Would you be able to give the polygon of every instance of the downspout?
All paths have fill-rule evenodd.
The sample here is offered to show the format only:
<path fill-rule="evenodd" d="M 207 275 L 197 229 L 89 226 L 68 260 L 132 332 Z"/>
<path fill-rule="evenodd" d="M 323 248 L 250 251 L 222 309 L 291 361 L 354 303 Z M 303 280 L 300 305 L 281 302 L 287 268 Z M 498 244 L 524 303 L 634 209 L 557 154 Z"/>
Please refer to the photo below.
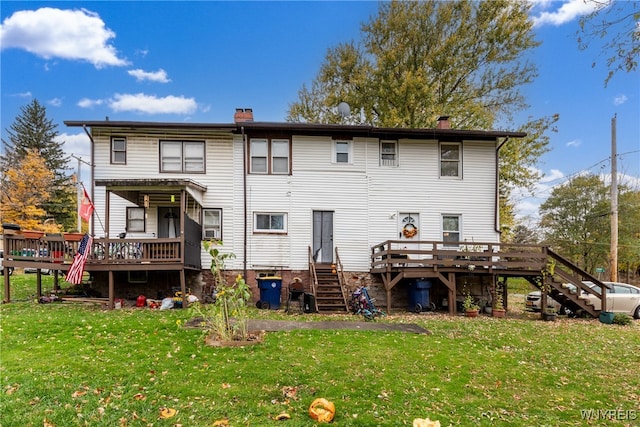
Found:
<path fill-rule="evenodd" d="M 248 204 L 247 199 L 247 160 L 246 156 L 247 144 L 247 138 L 245 133 L 244 126 L 241 126 L 241 131 L 243 147 L 243 201 L 244 205 L 243 210 L 243 222 L 244 226 L 243 235 L 243 277 L 247 280 L 247 242 L 248 244 L 247 227 L 248 223 L 247 218 L 247 208 Z"/>
<path fill-rule="evenodd" d="M 499 222 L 499 207 L 500 209 L 499 200 L 499 152 L 502 147 L 509 141 L 509 137 L 507 136 L 502 143 L 500 143 L 496 149 L 495 156 L 495 195 L 494 218 L 494 226 L 496 232 L 501 233 Z"/>
<path fill-rule="evenodd" d="M 95 149 L 95 144 L 91 134 L 87 129 L 86 125 L 83 125 L 83 129 L 89 138 L 91 143 L 91 159 L 90 163 L 91 189 L 91 194 L 92 202 L 94 202 L 95 197 L 94 184 L 95 180 L 94 179 L 94 169 L 95 161 L 94 163 Z M 95 237 L 95 221 L 93 218 L 94 213 L 92 213 L 91 230 L 91 235 Z"/>

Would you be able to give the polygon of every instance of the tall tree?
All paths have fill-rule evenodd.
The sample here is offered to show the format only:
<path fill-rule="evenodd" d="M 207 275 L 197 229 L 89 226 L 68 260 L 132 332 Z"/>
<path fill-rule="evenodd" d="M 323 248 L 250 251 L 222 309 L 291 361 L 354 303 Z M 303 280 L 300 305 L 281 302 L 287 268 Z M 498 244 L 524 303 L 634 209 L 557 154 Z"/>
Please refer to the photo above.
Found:
<path fill-rule="evenodd" d="M 588 272 L 594 272 L 594 268 L 599 265 L 606 265 L 609 247 L 610 229 L 609 223 L 610 203 L 608 197 L 608 189 L 600 178 L 594 175 L 576 176 L 564 185 L 554 188 L 549 198 L 540 206 L 541 226 L 545 233 L 547 242 Z"/>
<path fill-rule="evenodd" d="M 21 108 L 21 113 L 10 126 L 7 130 L 8 140 L 2 139 L 4 155 L 0 156 L 0 170 L 3 174 L 3 182 L 6 178 L 6 171 L 10 168 L 24 159 L 31 150 L 35 150 L 44 160 L 46 167 L 54 174 L 48 198 L 40 200 L 38 207 L 45 210 L 48 217 L 53 218 L 66 229 L 73 229 L 76 219 L 76 210 L 77 200 L 75 187 L 69 174 L 68 165 L 69 157 L 65 155 L 61 142 L 57 141 L 58 134 L 57 125 L 47 117 L 46 108 L 35 99 L 30 103 Z"/>
<path fill-rule="evenodd" d="M 618 258 L 620 269 L 624 270 L 628 273 L 639 271 L 640 267 L 640 190 L 622 187 L 619 192 L 619 220 L 618 227 L 619 236 L 618 240 L 619 246 Z"/>
<path fill-rule="evenodd" d="M 345 43 L 329 50 L 317 76 L 309 89 L 305 84 L 299 92 L 299 100 L 290 105 L 287 120 L 297 122 L 368 124 L 385 127 L 435 127 L 437 116 L 445 114 L 450 116 L 453 129 L 494 129 L 498 123 L 508 124 L 517 112 L 527 107 L 520 88 L 534 80 L 537 75 L 536 65 L 528 61 L 528 52 L 540 44 L 535 40 L 529 15 L 531 2 L 500 0 L 479 2 L 470 0 L 451 2 L 429 0 L 417 2 L 381 2 L 378 14 L 362 27 L 362 41 Z M 530 134 L 525 140 L 507 144 L 500 152 L 502 193 L 501 198 L 501 217 L 508 228 L 514 223 L 513 206 L 509 195 L 515 186 L 531 187 L 540 177 L 531 167 L 548 148 L 548 139 L 545 134 L 559 118 L 553 117 L 533 120 L 519 127 Z M 337 106 L 344 101 L 353 108 L 353 114 L 345 119 L 337 112 Z"/>
<path fill-rule="evenodd" d="M 583 0 L 595 6 L 593 12 L 581 18 L 580 23 L 580 29 L 577 33 L 579 49 L 584 50 L 590 48 L 597 40 L 602 42 L 600 53 L 604 55 L 608 72 L 604 81 L 606 86 L 617 72 L 632 72 L 637 70 L 640 53 L 640 32 L 638 25 L 640 18 L 640 3 L 636 1 L 592 0 Z M 598 63 L 594 60 L 593 67 Z"/>
<path fill-rule="evenodd" d="M 49 199 L 49 189 L 54 178 L 53 174 L 46 165 L 44 159 L 35 149 L 31 149 L 15 164 L 6 170 L 5 177 L 0 195 L 0 216 L 2 222 L 15 223 L 25 229 L 33 229 L 47 231 L 57 231 L 56 227 L 45 227 L 44 222 L 47 213 L 41 206 L 41 200 Z"/>
<path fill-rule="evenodd" d="M 528 17 L 530 3 L 504 0 L 485 2 L 466 1 L 446 2 L 432 0 L 420 2 L 399 2 L 381 3 L 378 15 L 362 27 L 362 41 L 343 44 L 329 51 L 310 92 L 304 86 L 300 93 L 300 101 L 291 105 L 288 116 L 289 121 L 317 121 L 335 123 L 339 117 L 336 110 L 339 101 L 345 101 L 355 108 L 356 121 L 380 126 L 413 128 L 435 126 L 437 117 L 442 114 L 450 115 L 453 127 L 464 129 L 490 129 L 499 117 L 506 118 L 527 106 L 518 88 L 537 77 L 537 68 L 526 59 L 525 53 L 540 44 L 534 40 L 531 22 Z"/>

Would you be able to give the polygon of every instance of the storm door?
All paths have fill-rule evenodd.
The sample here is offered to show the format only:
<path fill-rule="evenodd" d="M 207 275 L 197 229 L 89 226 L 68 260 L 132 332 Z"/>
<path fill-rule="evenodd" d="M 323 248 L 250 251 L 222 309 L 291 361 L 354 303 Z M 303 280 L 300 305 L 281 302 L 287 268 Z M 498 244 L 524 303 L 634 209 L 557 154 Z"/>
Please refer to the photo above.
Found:
<path fill-rule="evenodd" d="M 315 261 L 319 263 L 333 263 L 333 211 L 313 211 L 313 256 Z"/>
<path fill-rule="evenodd" d="M 158 238 L 174 238 L 180 236 L 180 223 L 179 208 L 167 207 L 158 207 L 158 229 L 157 234 Z"/>

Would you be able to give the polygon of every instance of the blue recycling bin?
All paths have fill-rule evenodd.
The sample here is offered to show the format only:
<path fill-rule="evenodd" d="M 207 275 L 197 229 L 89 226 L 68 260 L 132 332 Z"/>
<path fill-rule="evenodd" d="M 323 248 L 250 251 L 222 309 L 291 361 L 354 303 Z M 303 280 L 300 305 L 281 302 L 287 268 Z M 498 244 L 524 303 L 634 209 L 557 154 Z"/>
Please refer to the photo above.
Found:
<path fill-rule="evenodd" d="M 259 308 L 274 309 L 278 309 L 280 306 L 280 300 L 282 284 L 282 277 L 271 276 L 273 277 L 263 277 L 257 278 L 258 286 L 260 290 L 260 300 L 258 304 Z"/>
<path fill-rule="evenodd" d="M 430 308 L 430 289 L 432 285 L 431 281 L 422 279 L 418 279 L 409 283 L 408 292 L 408 310 L 414 312 L 421 312 Z"/>

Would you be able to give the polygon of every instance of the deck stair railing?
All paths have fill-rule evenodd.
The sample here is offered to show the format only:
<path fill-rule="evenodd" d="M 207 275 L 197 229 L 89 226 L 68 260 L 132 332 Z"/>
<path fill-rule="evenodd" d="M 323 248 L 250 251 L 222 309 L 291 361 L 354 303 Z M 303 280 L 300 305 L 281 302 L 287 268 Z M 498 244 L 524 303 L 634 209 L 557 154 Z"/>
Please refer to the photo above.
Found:
<path fill-rule="evenodd" d="M 543 283 L 535 280 L 528 280 L 543 292 L 547 292 L 551 297 L 574 312 L 584 311 L 597 318 L 601 311 L 607 311 L 606 296 L 610 286 L 602 282 L 590 274 L 578 267 L 570 261 L 548 248 L 544 248 L 548 256 L 548 261 L 547 266 L 543 275 Z M 600 302 L 600 308 L 596 309 L 594 305 L 589 300 L 584 297 L 587 295 L 594 295 Z M 591 282 L 591 286 L 584 282 Z"/>
<path fill-rule="evenodd" d="M 317 274 L 314 257 L 313 256 L 312 249 L 309 245 L 308 252 L 309 267 L 310 281 L 310 288 L 311 294 L 315 296 L 313 300 L 314 304 L 314 312 L 318 312 L 317 300 L 315 299 L 316 294 L 316 290 L 318 286 L 318 279 Z"/>
<path fill-rule="evenodd" d="M 335 248 L 337 274 L 340 287 L 344 304 L 345 310 L 349 311 L 348 299 L 347 292 L 347 282 L 343 265 L 339 255 L 338 248 Z"/>

